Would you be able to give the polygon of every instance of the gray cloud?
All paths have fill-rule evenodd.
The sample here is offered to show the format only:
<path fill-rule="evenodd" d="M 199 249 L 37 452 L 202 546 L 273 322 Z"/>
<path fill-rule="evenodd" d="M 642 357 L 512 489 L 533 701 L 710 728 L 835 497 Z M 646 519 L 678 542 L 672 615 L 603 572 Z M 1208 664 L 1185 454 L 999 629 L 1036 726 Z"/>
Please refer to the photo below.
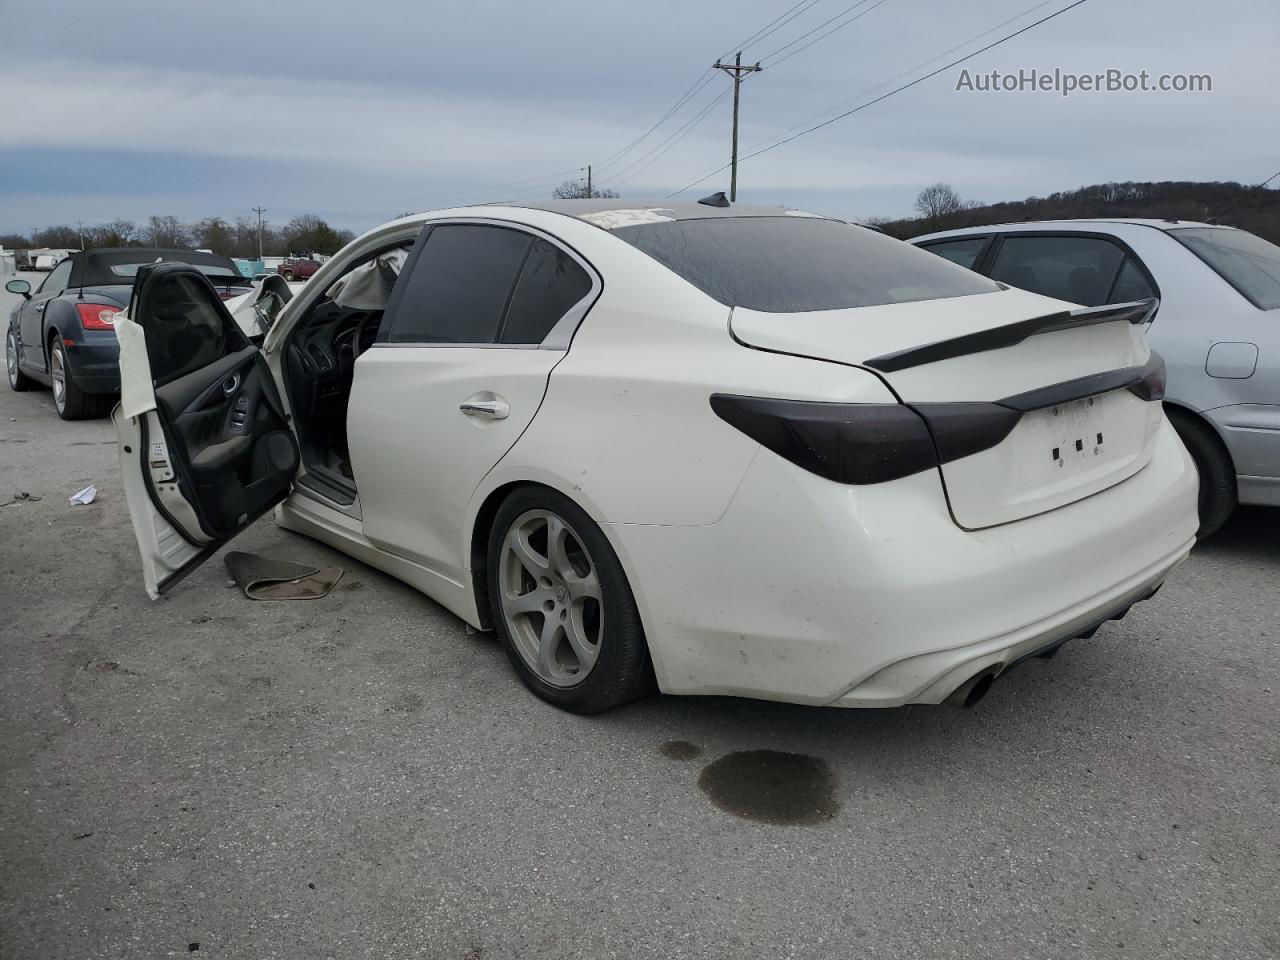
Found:
<path fill-rule="evenodd" d="M 472 196 L 497 200 L 510 190 L 547 193 L 552 180 L 490 193 L 488 186 L 599 163 L 649 126 L 719 53 L 787 8 L 786 0 L 569 4 L 364 2 L 158 4 L 117 0 L 111 4 L 59 2 L 6 9 L 0 87 L 9 93 L 0 127 L 0 196 L 8 229 L 64 219 L 159 213 L 233 215 L 258 202 L 278 211 L 277 218 L 312 209 L 360 229 L 399 212 Z M 1113 179 L 1260 179 L 1280 167 L 1280 139 L 1275 122 L 1275 37 L 1280 35 L 1280 7 L 1271 0 L 1225 0 L 1211 7 L 1185 0 L 1094 1 L 973 61 L 973 70 L 1140 70 L 1213 74 L 1212 94 L 983 94 L 955 92 L 956 69 L 806 138 L 744 163 L 739 184 L 742 199 L 794 203 L 843 215 L 903 214 L 922 184 L 945 178 L 967 197 L 996 201 Z M 744 149 L 834 107 L 1030 6 L 1034 0 L 949 4 L 919 0 L 889 0 L 853 25 L 755 78 L 743 88 Z M 622 187 L 627 196 L 664 194 L 727 159 L 729 116 L 727 99 L 687 136 Z M 820 0 L 809 12 L 745 52 L 748 60 L 762 56 L 847 6 L 846 0 Z M 626 159 L 597 172 L 604 186 L 725 87 L 718 75 L 682 113 Z M 72 162 L 83 150 L 120 171 L 119 182 Z M 724 174 L 697 189 L 721 189 Z"/>

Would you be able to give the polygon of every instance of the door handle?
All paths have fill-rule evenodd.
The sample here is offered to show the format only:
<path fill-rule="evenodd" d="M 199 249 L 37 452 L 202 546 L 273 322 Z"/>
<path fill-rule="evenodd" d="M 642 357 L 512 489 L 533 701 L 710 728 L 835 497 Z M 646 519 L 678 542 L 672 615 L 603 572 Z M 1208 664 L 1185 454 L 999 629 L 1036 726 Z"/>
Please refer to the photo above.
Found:
<path fill-rule="evenodd" d="M 459 408 L 465 415 L 482 417 L 495 420 L 506 419 L 510 414 L 510 405 L 500 398 L 490 399 L 470 398 L 461 404 Z"/>

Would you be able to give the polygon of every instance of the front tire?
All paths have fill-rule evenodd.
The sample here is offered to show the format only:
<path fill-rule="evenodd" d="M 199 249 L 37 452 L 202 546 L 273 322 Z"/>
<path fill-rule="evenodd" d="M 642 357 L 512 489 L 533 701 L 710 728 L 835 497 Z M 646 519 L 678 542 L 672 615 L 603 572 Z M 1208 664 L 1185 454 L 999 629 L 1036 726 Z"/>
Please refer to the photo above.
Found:
<path fill-rule="evenodd" d="M 15 333 L 11 328 L 6 335 L 6 366 L 9 386 L 13 391 L 22 392 L 29 390 L 34 386 L 34 382 L 25 374 L 21 370 L 18 363 L 18 347 Z"/>
<path fill-rule="evenodd" d="M 541 487 L 526 487 L 513 492 L 499 508 L 490 532 L 487 555 L 487 579 L 491 617 L 512 665 L 525 684 L 539 697 L 566 710 L 583 714 L 598 713 L 637 698 L 653 688 L 652 668 L 638 610 L 620 562 L 602 531 L 581 508 L 560 493 Z"/>
<path fill-rule="evenodd" d="M 67 360 L 65 348 L 60 337 L 54 336 L 50 343 L 50 369 L 55 409 L 62 420 L 79 420 L 100 417 L 108 410 L 111 397 L 85 393 L 76 382 Z"/>
<path fill-rule="evenodd" d="M 1229 454 L 1219 437 L 1207 426 L 1186 414 L 1169 411 L 1169 418 L 1195 463 L 1199 477 L 1199 499 L 1198 503 L 1200 524 L 1196 537 L 1202 540 L 1219 530 L 1231 515 L 1237 505 L 1237 488 L 1235 470 Z"/>

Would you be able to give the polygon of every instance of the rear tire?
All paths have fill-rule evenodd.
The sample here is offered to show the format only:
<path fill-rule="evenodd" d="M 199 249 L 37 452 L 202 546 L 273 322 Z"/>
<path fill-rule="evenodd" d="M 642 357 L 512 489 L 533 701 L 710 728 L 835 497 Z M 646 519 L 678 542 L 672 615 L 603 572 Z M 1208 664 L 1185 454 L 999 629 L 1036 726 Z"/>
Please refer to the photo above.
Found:
<path fill-rule="evenodd" d="M 11 328 L 6 335 L 6 363 L 9 386 L 13 391 L 22 392 L 29 390 L 35 385 L 34 381 L 22 372 L 18 364 L 18 349 L 16 337 L 14 332 Z"/>
<path fill-rule="evenodd" d="M 50 371 L 56 412 L 63 420 L 77 420 L 101 417 L 109 410 L 114 398 L 109 395 L 90 394 L 83 391 L 77 383 L 66 359 L 66 351 L 60 337 L 54 336 L 50 342 Z"/>
<path fill-rule="evenodd" d="M 294 280 L 294 275 L 292 271 L 285 271 L 281 274 L 286 282 L 290 282 Z"/>
<path fill-rule="evenodd" d="M 1196 466 L 1200 481 L 1198 502 L 1200 523 L 1197 537 L 1202 540 L 1219 530 L 1234 511 L 1237 501 L 1237 490 L 1235 470 L 1229 454 L 1221 440 L 1208 426 L 1188 414 L 1166 408 L 1170 421 L 1189 452 Z"/>
<path fill-rule="evenodd" d="M 637 606 L 618 557 L 601 530 L 582 509 L 566 497 L 546 488 L 530 486 L 516 490 L 499 507 L 489 536 L 486 567 L 491 618 L 517 675 L 537 696 L 568 711 L 585 714 L 601 712 L 640 697 L 654 688 L 652 668 Z"/>

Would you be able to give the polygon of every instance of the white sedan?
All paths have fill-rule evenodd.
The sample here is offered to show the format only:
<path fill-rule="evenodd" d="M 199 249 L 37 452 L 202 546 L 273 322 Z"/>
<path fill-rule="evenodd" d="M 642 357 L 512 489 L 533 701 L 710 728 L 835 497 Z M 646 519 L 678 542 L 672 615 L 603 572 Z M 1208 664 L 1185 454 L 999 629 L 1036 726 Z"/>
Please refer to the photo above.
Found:
<path fill-rule="evenodd" d="M 656 687 L 674 694 L 725 694 L 846 707 L 975 701 L 1013 664 L 1090 632 L 1152 594 L 1191 548 L 1196 528 L 1196 473 L 1162 411 L 1163 367 L 1140 333 L 1149 303 L 1082 309 L 1002 285 L 856 224 L 709 198 L 699 203 L 621 206 L 617 199 L 451 209 L 396 220 L 348 244 L 284 308 L 259 349 L 250 343 L 198 270 L 164 263 L 140 271 L 131 308 L 117 321 L 123 386 L 116 419 L 126 489 L 150 594 L 156 597 L 272 508 L 282 526 L 312 536 L 413 585 L 475 627 L 497 630 L 518 674 L 538 696 L 573 711 L 601 711 Z"/>

